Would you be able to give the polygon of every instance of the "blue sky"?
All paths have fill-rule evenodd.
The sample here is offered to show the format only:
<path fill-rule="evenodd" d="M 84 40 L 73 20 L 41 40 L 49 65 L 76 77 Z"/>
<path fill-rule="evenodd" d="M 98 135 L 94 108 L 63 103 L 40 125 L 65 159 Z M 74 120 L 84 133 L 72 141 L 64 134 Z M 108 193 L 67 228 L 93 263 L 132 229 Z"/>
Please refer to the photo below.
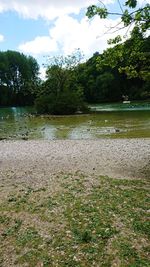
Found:
<path fill-rule="evenodd" d="M 107 46 L 107 40 L 114 37 L 114 33 L 105 34 L 111 26 L 115 26 L 119 20 L 119 18 L 115 17 L 104 20 L 101 20 L 97 17 L 89 21 L 85 16 L 86 8 L 91 4 L 96 4 L 100 2 L 96 0 L 0 0 L 0 51 L 11 50 L 16 50 L 28 55 L 30 54 L 36 58 L 41 66 L 45 61 L 45 55 L 50 55 L 50 56 L 62 54 L 69 54 L 79 47 L 87 59 L 89 57 L 96 51 L 102 52 Z M 103 0 L 102 2 L 112 11 L 117 10 L 119 11 L 118 0 Z M 140 4 L 150 1 L 139 0 Z M 125 1 L 121 0 L 120 1 L 123 5 Z M 121 35 L 125 34 L 122 30 Z M 42 66 L 40 71 L 43 71 Z"/>

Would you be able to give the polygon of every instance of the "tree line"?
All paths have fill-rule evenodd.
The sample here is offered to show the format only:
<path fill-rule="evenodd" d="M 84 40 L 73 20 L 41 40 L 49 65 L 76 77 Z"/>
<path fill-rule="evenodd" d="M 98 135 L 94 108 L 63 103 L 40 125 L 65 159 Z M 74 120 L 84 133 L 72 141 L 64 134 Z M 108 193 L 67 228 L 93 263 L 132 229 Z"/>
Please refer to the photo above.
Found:
<path fill-rule="evenodd" d="M 49 57 L 46 67 L 46 80 L 42 82 L 39 78 L 39 67 L 37 61 L 31 56 L 28 57 L 16 51 L 12 51 L 0 52 L 0 106 L 18 106 L 31 105 L 35 104 L 38 113 L 63 114 L 71 114 L 77 112 L 87 112 L 87 107 L 86 103 L 94 103 L 107 102 L 122 101 L 123 96 L 128 96 L 130 100 L 143 100 L 150 99 L 150 37 L 146 34 L 150 24 L 150 15 L 149 17 L 150 6 L 146 5 L 144 8 L 131 12 L 125 9 L 120 17 L 126 28 L 134 22 L 134 26 L 129 39 L 123 42 L 120 36 L 108 41 L 111 46 L 101 54 L 97 52 L 89 59 L 85 62 L 82 61 L 82 54 L 78 48 L 72 55 L 53 57 Z M 90 18 L 98 14 L 102 18 L 106 18 L 110 14 L 105 7 L 102 8 L 94 5 L 87 9 L 87 16 Z M 137 7 L 137 1 L 133 0 L 127 0 L 124 5 L 130 9 Z"/>

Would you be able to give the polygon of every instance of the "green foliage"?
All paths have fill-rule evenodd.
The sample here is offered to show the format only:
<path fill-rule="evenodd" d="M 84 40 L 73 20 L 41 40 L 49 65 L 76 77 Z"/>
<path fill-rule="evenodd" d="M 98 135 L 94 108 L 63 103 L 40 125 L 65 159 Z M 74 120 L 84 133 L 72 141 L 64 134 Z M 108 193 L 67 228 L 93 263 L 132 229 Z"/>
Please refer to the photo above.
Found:
<path fill-rule="evenodd" d="M 39 67 L 36 60 L 34 58 L 30 56 L 28 57 L 18 52 L 14 51 L 7 51 L 5 52 L 0 52 L 0 104 L 1 106 L 18 105 L 29 105 L 33 104 L 36 92 L 36 89 L 39 82 L 38 74 L 39 70 Z"/>
<path fill-rule="evenodd" d="M 77 67 L 82 56 L 81 55 L 78 50 L 71 55 L 65 57 L 61 56 L 55 57 L 51 59 L 47 67 L 47 71 L 46 72 L 47 76 L 47 80 L 43 84 L 40 93 L 35 102 L 35 106 L 38 113 L 42 113 L 53 114 L 58 115 L 73 114 L 80 111 L 81 112 L 87 110 L 86 106 L 83 100 L 83 91 L 78 81 L 78 76 Z"/>
<path fill-rule="evenodd" d="M 122 41 L 122 39 L 120 35 L 116 36 L 115 38 L 111 39 L 110 38 L 107 42 L 109 45 L 116 44 Z"/>
<path fill-rule="evenodd" d="M 57 95 L 55 94 L 51 94 L 47 96 L 45 95 L 40 97 L 36 99 L 35 105 L 36 109 L 39 114 L 46 114 L 63 115 L 67 115 L 76 113 L 78 111 L 84 112 L 87 111 L 87 108 L 82 99 L 76 92 L 66 91 L 64 92 L 62 92 Z"/>
<path fill-rule="evenodd" d="M 150 38 L 143 37 L 141 33 L 135 28 L 130 39 L 123 43 L 118 44 L 113 47 L 109 48 L 102 53 L 104 54 L 95 53 L 86 63 L 78 65 L 78 80 L 80 84 L 83 89 L 84 96 L 87 102 L 92 103 L 122 101 L 122 95 L 128 95 L 131 100 L 142 100 L 149 99 L 150 95 L 150 82 L 149 78 L 150 70 L 149 65 L 150 67 L 149 59 L 150 61 L 149 52 L 149 45 Z M 119 37 L 115 38 L 119 40 Z"/>
<path fill-rule="evenodd" d="M 83 88 L 84 92 L 84 98 L 85 96 L 87 102 L 95 103 L 98 102 L 104 102 L 117 101 L 121 99 L 122 92 L 121 91 L 121 75 L 115 69 L 115 71 L 111 68 L 104 65 L 100 70 L 99 65 L 99 60 L 102 60 L 103 55 L 98 54 L 100 53 L 95 53 L 91 59 L 90 59 L 85 63 L 79 66 L 79 73 L 78 78 L 80 83 Z"/>
<path fill-rule="evenodd" d="M 41 114 L 48 114 L 49 110 L 49 103 L 52 103 L 53 99 L 53 95 L 48 95 L 50 96 L 44 95 L 43 96 L 39 96 L 41 97 L 36 98 L 35 103 L 35 107 L 38 113 Z"/>
<path fill-rule="evenodd" d="M 123 14 L 121 18 L 124 23 L 125 26 L 127 26 L 131 23 L 133 19 L 132 16 L 127 9 L 126 9 Z"/>
<path fill-rule="evenodd" d="M 130 27 L 134 22 L 134 28 L 131 34 L 131 39 L 130 37 L 129 42 L 133 41 L 133 45 L 129 46 L 127 40 L 124 45 L 116 46 L 116 48 L 107 50 L 104 54 L 103 64 L 108 65 L 112 67 L 118 66 L 119 72 L 125 72 L 129 79 L 130 78 L 140 77 L 144 80 L 149 80 L 149 53 L 145 53 L 143 50 L 142 43 L 144 39 L 144 33 L 149 29 L 150 25 L 150 5 L 148 4 L 141 8 L 135 9 L 137 5 L 137 0 L 129 0 L 125 2 L 126 9 L 124 10 L 119 1 L 122 12 L 120 13 L 113 12 L 109 12 L 106 7 L 100 8 L 98 6 L 90 6 L 87 10 L 86 15 L 90 18 L 98 14 L 100 18 L 105 18 L 111 15 L 119 15 L 125 27 Z M 116 44 L 122 40 L 118 36 L 113 40 L 109 40 L 108 43 L 111 44 Z M 147 65 L 145 63 L 147 57 L 148 59 Z M 102 62 L 98 65 L 102 66 Z M 131 8 L 135 10 L 131 11 Z M 103 17 L 102 14 L 106 14 Z M 123 60 L 124 64 L 121 64 Z M 99 9 L 101 10 L 99 14 Z"/>
<path fill-rule="evenodd" d="M 130 24 L 134 22 L 136 27 L 137 25 L 143 32 L 148 30 L 150 26 L 150 18 L 149 14 L 150 10 L 150 5 L 148 4 L 146 4 L 143 8 L 139 8 L 131 12 L 130 8 L 134 9 L 137 5 L 137 1 L 135 0 L 129 0 L 125 2 L 125 5 L 128 9 L 123 10 L 123 8 L 120 3 L 122 13 L 112 12 L 108 10 L 107 9 L 105 6 L 101 7 L 94 5 L 89 6 L 87 9 L 87 11 L 86 16 L 91 19 L 93 17 L 96 15 L 97 15 L 101 18 L 106 18 L 110 15 L 116 15 L 121 17 L 122 22 L 123 22 L 125 27 L 129 26 Z M 100 3 L 102 4 L 101 0 Z"/>
<path fill-rule="evenodd" d="M 131 8 L 135 8 L 137 4 L 137 0 L 129 0 L 125 2 L 125 5 L 130 7 Z"/>
<path fill-rule="evenodd" d="M 97 14 L 97 6 L 93 5 L 89 6 L 87 9 L 86 16 L 90 19 Z"/>
<path fill-rule="evenodd" d="M 91 18 L 96 15 L 98 15 L 102 20 L 102 18 L 106 18 L 108 14 L 108 12 L 106 8 L 101 8 L 94 5 L 88 7 L 86 15 L 89 17 L 87 18 Z"/>
<path fill-rule="evenodd" d="M 109 72 L 106 72 L 102 74 L 97 77 L 96 82 L 97 87 L 101 88 L 99 96 L 99 99 L 103 101 L 106 100 L 112 99 L 112 101 L 115 95 L 115 90 L 116 88 L 114 75 L 113 74 Z"/>
<path fill-rule="evenodd" d="M 88 110 L 84 101 L 89 103 L 118 101 L 122 100 L 122 95 L 128 95 L 130 99 L 145 100 L 150 98 L 150 55 L 149 51 L 150 43 L 150 37 L 145 37 L 139 27 L 134 27 L 130 38 L 123 43 L 119 35 L 115 38 L 108 41 L 109 44 L 114 46 L 107 49 L 101 55 L 97 52 L 88 60 L 84 63 L 80 63 L 82 56 L 78 50 L 74 53 L 66 57 L 60 56 L 61 57 L 48 58 L 48 63 L 46 73 L 46 80 L 39 85 L 38 72 L 38 66 L 36 60 L 31 57 L 27 57 L 17 52 L 10 51 L 4 52 L 0 52 L 0 105 L 6 106 L 9 105 L 28 105 L 34 102 L 38 113 L 43 114 L 72 114 L 78 112 L 87 112 Z"/>
<path fill-rule="evenodd" d="M 131 35 L 131 38 L 122 44 L 118 44 L 114 47 L 113 48 L 109 48 L 103 53 L 102 57 L 99 57 L 97 61 L 97 65 L 100 70 L 107 66 L 111 67 L 112 68 L 117 68 L 120 73 L 124 73 L 126 74 L 128 79 L 138 78 L 144 81 L 149 81 L 150 65 L 150 56 L 149 52 L 150 38 L 144 38 L 142 34 L 140 32 L 138 28 L 134 28 L 134 29 Z"/>

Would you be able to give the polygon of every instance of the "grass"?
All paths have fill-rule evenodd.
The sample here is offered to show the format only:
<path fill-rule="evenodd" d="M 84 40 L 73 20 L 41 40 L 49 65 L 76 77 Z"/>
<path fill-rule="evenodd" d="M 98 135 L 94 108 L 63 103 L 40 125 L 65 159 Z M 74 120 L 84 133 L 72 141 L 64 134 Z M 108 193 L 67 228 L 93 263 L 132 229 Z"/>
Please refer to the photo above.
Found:
<path fill-rule="evenodd" d="M 0 197 L 1 202 L 0 231 L 1 235 L 0 242 L 0 255 L 1 257 L 0 266 L 45 266 L 63 267 L 70 266 L 81 267 L 102 266 L 107 267 L 114 266 L 127 267 L 150 266 L 150 244 L 149 239 L 150 233 L 149 206 L 150 208 L 149 193 L 149 184 L 148 180 L 137 180 L 113 179 L 106 177 L 90 177 L 79 173 L 73 174 L 65 174 L 61 173 L 55 180 L 59 185 L 59 190 L 51 190 L 51 182 L 47 186 L 36 188 L 28 187 L 19 184 L 13 187 L 7 188 L 7 193 L 4 199 Z M 5 185 L 0 192 L 6 191 Z"/>

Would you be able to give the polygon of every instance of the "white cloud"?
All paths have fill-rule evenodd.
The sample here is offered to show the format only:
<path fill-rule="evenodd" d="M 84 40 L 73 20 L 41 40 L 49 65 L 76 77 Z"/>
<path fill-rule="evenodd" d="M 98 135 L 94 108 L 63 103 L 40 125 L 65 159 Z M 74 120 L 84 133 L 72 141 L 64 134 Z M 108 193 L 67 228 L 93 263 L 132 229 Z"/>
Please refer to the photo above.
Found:
<path fill-rule="evenodd" d="M 0 0 L 0 10 L 7 10 L 9 9 L 14 10 L 26 18 L 36 18 L 41 17 L 48 20 L 53 20 L 53 26 L 50 28 L 48 36 L 38 36 L 33 40 L 28 41 L 23 43 L 19 45 L 18 49 L 25 53 L 29 53 L 35 56 L 42 54 L 51 53 L 56 52 L 54 53 L 70 54 L 75 48 L 80 48 L 87 57 L 96 51 L 102 52 L 107 46 L 107 40 L 114 37 L 118 34 L 125 34 L 126 29 L 112 34 L 105 34 L 111 26 L 115 26 L 119 21 L 119 19 L 114 20 L 108 19 L 99 19 L 96 15 L 92 20 L 88 20 L 87 17 L 80 19 L 80 21 L 74 18 L 69 14 L 73 13 L 77 13 L 83 8 L 95 3 L 101 3 L 97 0 L 57 0 L 21 0 L 23 1 L 15 0 L 5 0 L 7 1 Z M 115 0 L 102 0 L 106 4 L 115 2 Z M 143 0 L 138 1 L 143 2 Z"/>
<path fill-rule="evenodd" d="M 41 66 L 40 69 L 40 73 L 39 77 L 43 80 L 47 79 L 46 78 L 46 71 L 45 67 Z"/>
<path fill-rule="evenodd" d="M 150 5 L 150 0 L 138 0 L 138 4 L 141 5 L 145 5 L 143 4 L 149 3 Z"/>
<path fill-rule="evenodd" d="M 90 21 L 86 19 L 88 18 L 84 18 L 79 22 L 68 16 L 67 16 L 60 18 L 56 21 L 55 26 L 51 31 L 50 29 L 50 34 L 55 41 L 61 46 L 63 53 L 68 54 L 70 54 L 74 49 L 79 48 L 83 51 L 86 56 L 90 56 L 93 53 L 97 51 L 101 52 L 108 47 L 107 42 L 108 39 L 113 38 L 118 34 L 124 35 L 126 31 L 126 29 L 122 30 L 117 33 L 115 32 L 111 34 L 110 28 L 116 26 L 120 21 L 119 19 L 115 20 L 107 19 L 102 19 L 100 20 L 97 16 L 92 20 Z M 113 28 L 112 33 L 114 30 Z M 121 28 L 121 23 L 120 26 Z"/>
<path fill-rule="evenodd" d="M 111 21 L 107 19 L 108 20 L 101 20 L 97 17 L 96 17 L 91 21 L 87 20 L 87 18 L 83 18 L 80 22 L 68 16 L 65 16 L 60 18 L 55 22 L 55 26 L 51 31 L 50 29 L 50 34 L 55 41 L 61 46 L 63 53 L 68 54 L 70 54 L 74 49 L 79 48 L 85 53 L 85 55 L 91 54 L 91 52 L 95 52 L 96 50 L 100 50 L 102 51 L 106 46 L 108 35 L 106 38 L 103 34 L 107 31 L 106 27 Z M 102 36 L 102 38 L 100 37 L 97 36 Z"/>
<path fill-rule="evenodd" d="M 52 20 L 60 16 L 73 13 L 78 14 L 82 8 L 85 8 L 90 5 L 93 4 L 99 3 L 99 1 L 97 0 L 20 0 L 0 0 L 0 12 L 9 11 L 7 10 L 15 11 L 23 17 L 26 18 L 31 18 L 36 19 L 39 17 L 41 17 L 48 20 Z M 114 0 L 103 0 L 103 3 L 107 4 L 110 3 L 114 2 Z"/>
<path fill-rule="evenodd" d="M 39 17 L 41 17 L 47 20 L 52 20 L 60 16 L 65 15 L 72 14 L 70 13 L 78 14 L 82 8 L 85 8 L 93 4 L 101 4 L 99 0 L 0 0 L 0 12 L 11 11 L 15 11 L 21 16 L 25 18 L 29 18 L 36 19 Z M 141 5 L 148 3 L 150 3 L 150 0 L 138 0 L 138 3 Z M 102 0 L 103 4 L 115 3 L 115 0 Z"/>
<path fill-rule="evenodd" d="M 0 42 L 3 42 L 4 40 L 4 36 L 0 34 Z"/>
<path fill-rule="evenodd" d="M 22 44 L 18 47 L 22 52 L 31 54 L 35 55 L 47 53 L 57 51 L 57 45 L 56 41 L 48 36 L 38 36 L 33 40 Z"/>
<path fill-rule="evenodd" d="M 102 52 L 107 46 L 107 40 L 114 37 L 118 34 L 125 35 L 126 29 L 110 34 L 110 32 L 106 34 L 110 28 L 118 24 L 119 20 L 103 19 L 100 20 L 96 15 L 91 21 L 86 18 L 84 18 L 80 21 L 77 20 L 68 15 L 66 15 L 61 17 L 56 20 L 54 25 L 49 31 L 49 36 L 41 37 L 36 37 L 35 40 L 25 43 L 19 46 L 19 48 L 23 53 L 40 54 L 55 52 L 65 54 L 69 54 L 73 52 L 76 48 L 80 48 L 84 53 L 86 57 L 90 56 L 97 51 Z"/>

